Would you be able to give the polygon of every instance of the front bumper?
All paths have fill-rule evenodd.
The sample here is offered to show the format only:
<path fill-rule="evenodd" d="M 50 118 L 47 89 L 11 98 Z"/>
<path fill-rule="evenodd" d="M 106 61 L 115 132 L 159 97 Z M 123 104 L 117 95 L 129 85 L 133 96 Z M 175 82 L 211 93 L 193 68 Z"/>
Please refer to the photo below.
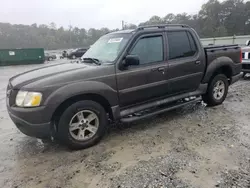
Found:
<path fill-rule="evenodd" d="M 26 135 L 33 137 L 44 139 L 45 138 L 50 138 L 51 136 L 52 131 L 52 127 L 49 119 L 48 118 L 47 111 L 45 107 L 41 106 L 42 107 L 28 108 L 21 108 L 13 106 L 10 106 L 9 102 L 9 98 L 7 96 L 6 103 L 8 112 L 10 117 L 16 126 L 20 131 Z"/>
<path fill-rule="evenodd" d="M 250 60 L 248 60 L 244 59 L 243 61 L 242 59 L 242 72 L 246 73 L 250 73 Z"/>
<path fill-rule="evenodd" d="M 47 138 L 51 138 L 53 131 L 53 129 L 50 122 L 51 122 L 52 113 L 54 109 L 52 106 L 42 106 L 31 108 L 25 108 L 17 107 L 15 104 L 15 100 L 18 90 L 17 90 L 13 88 L 11 83 L 9 83 L 7 87 L 6 96 L 6 104 L 9 115 L 12 120 L 18 129 L 23 133 L 29 136 L 43 139 Z"/>
<path fill-rule="evenodd" d="M 28 136 L 44 139 L 49 138 L 51 138 L 51 132 L 52 134 L 51 128 L 51 124 L 50 122 L 46 123 L 38 124 L 33 124 L 26 121 L 16 116 L 9 111 L 9 113 L 10 117 L 15 124 L 18 129 L 24 134 Z M 31 114 L 30 114 L 31 116 L 33 115 Z"/>

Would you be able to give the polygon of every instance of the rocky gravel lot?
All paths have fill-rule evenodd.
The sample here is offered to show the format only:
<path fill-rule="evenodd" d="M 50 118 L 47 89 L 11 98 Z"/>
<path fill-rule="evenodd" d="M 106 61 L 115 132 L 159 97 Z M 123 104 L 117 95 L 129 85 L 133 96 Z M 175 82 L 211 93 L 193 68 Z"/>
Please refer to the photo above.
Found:
<path fill-rule="evenodd" d="M 203 103 L 192 105 L 132 124 L 122 124 L 110 126 L 103 141 L 94 147 L 79 151 L 71 151 L 56 143 L 44 143 L 40 140 L 28 137 L 19 132 L 11 121 L 7 113 L 5 105 L 5 90 L 9 78 L 16 74 L 42 65 L 29 65 L 31 66 L 0 67 L 0 184 L 0 188 L 45 188 L 100 188 L 172 188 L 176 187 L 187 188 L 191 187 L 198 188 L 220 187 L 225 188 L 250 188 L 250 79 L 242 80 L 231 86 L 228 96 L 223 105 L 211 108 L 206 107 Z"/>

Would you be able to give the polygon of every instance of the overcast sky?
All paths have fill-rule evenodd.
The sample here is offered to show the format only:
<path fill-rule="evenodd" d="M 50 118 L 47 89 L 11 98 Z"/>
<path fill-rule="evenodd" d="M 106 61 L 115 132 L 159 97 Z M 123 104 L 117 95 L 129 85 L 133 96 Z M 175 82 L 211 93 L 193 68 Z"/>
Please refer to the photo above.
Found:
<path fill-rule="evenodd" d="M 0 22 L 6 22 L 18 24 L 30 24 L 34 23 L 43 24 L 48 24 L 52 22 L 56 23 L 57 27 L 62 26 L 67 27 L 70 25 L 88 29 L 92 27 L 95 28 L 107 27 L 111 29 L 121 27 L 121 20 L 130 23 L 138 24 L 147 20 L 153 15 L 157 15 L 162 17 L 169 13 L 180 13 L 185 12 L 193 14 L 200 10 L 202 4 L 208 1 L 206 0 L 8 0 L 1 0 Z"/>

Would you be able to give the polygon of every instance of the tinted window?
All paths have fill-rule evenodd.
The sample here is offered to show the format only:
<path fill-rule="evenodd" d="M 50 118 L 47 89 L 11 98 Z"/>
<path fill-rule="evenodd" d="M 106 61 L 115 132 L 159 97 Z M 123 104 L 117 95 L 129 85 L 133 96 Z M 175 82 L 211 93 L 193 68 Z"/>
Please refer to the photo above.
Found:
<path fill-rule="evenodd" d="M 140 60 L 140 64 L 144 64 L 156 62 L 163 61 L 163 43 L 162 36 L 156 36 L 152 37 L 146 37 L 139 40 L 132 50 L 130 54 L 137 55 L 139 56 Z"/>
<path fill-rule="evenodd" d="M 188 32 L 184 31 L 172 31 L 174 32 L 169 32 L 167 33 L 169 49 L 169 59 L 173 59 L 186 57 L 193 56 L 196 52 L 197 50 L 196 45 L 193 38 Z"/>
<path fill-rule="evenodd" d="M 191 32 L 187 32 L 190 44 L 191 49 L 194 53 L 195 54 L 197 50 L 197 47 L 195 41 L 193 37 L 190 33 Z"/>

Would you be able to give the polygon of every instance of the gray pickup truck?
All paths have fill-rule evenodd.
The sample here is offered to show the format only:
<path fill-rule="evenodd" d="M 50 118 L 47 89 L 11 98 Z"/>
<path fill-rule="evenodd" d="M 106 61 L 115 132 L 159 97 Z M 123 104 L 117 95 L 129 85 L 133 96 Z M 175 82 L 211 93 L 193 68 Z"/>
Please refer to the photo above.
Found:
<path fill-rule="evenodd" d="M 82 56 L 81 61 L 70 63 L 56 64 L 40 68 L 20 74 L 11 78 L 7 88 L 7 108 L 11 118 L 19 130 L 27 135 L 43 139 L 52 137 L 58 139 L 63 143 L 74 149 L 78 149 L 90 147 L 100 141 L 109 123 L 122 122 L 130 122 L 153 116 L 195 102 L 202 99 L 209 107 L 221 104 L 226 98 L 229 86 L 241 78 L 241 48 L 236 45 L 203 47 L 196 32 L 191 28 L 185 25 L 156 25 L 141 27 L 134 30 L 124 30 L 107 34 L 96 41 L 86 53 Z"/>
<path fill-rule="evenodd" d="M 247 41 L 246 42 L 246 47 L 242 47 L 242 68 L 243 76 L 244 78 L 247 73 L 250 73 L 250 40 L 249 40 Z"/>

